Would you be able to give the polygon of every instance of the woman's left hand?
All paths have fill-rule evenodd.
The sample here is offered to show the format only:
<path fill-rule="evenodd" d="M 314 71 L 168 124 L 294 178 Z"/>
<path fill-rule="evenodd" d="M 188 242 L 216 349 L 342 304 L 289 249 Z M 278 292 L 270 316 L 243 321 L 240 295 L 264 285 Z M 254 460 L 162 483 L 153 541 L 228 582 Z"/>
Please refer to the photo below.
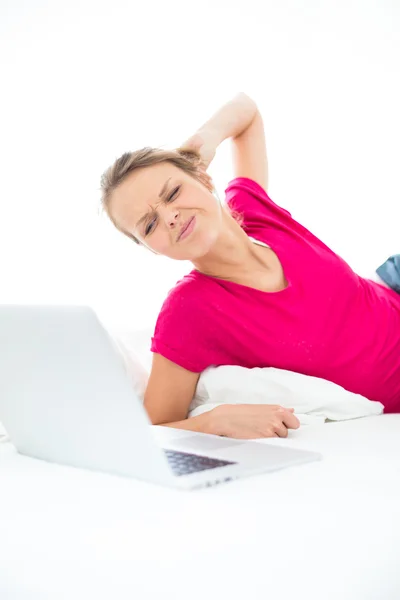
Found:
<path fill-rule="evenodd" d="M 194 151 L 199 155 L 201 160 L 200 167 L 206 171 L 216 154 L 217 145 L 213 139 L 211 134 L 207 134 L 206 132 L 197 132 L 183 143 L 178 149 L 179 152 L 189 151 L 188 152 Z"/>

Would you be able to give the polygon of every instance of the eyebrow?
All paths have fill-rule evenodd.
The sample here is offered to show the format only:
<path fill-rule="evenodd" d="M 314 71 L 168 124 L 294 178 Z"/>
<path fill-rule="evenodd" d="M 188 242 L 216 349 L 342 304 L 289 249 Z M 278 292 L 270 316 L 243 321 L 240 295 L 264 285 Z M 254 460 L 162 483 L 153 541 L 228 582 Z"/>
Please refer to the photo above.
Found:
<path fill-rule="evenodd" d="M 164 184 L 159 194 L 159 198 L 162 198 L 163 196 L 166 192 L 168 185 L 168 184 L 171 179 L 171 177 L 169 177 Z M 149 211 L 144 215 L 142 216 L 136 224 L 135 229 L 148 217 Z"/>

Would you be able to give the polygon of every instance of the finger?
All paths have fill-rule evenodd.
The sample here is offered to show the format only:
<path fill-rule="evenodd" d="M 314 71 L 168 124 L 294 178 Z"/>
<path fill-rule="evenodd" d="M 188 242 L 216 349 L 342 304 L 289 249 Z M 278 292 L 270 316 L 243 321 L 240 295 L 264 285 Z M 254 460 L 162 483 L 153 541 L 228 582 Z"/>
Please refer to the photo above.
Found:
<path fill-rule="evenodd" d="M 274 431 L 277 436 L 281 438 L 286 438 L 288 435 L 288 431 L 286 426 L 282 423 L 278 423 L 274 425 Z"/>
<path fill-rule="evenodd" d="M 281 417 L 284 424 L 287 428 L 296 429 L 300 428 L 300 423 L 297 417 L 291 412 L 287 410 L 286 410 Z"/>

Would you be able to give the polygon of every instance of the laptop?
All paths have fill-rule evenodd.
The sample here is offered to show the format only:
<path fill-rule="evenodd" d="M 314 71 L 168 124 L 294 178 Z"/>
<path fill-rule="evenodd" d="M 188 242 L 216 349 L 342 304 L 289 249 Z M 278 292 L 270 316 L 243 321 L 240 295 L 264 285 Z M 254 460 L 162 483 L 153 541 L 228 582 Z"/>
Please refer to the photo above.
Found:
<path fill-rule="evenodd" d="M 218 484 L 237 478 L 276 470 L 320 459 L 321 455 L 315 452 L 164 427 L 152 426 L 142 402 L 132 388 L 122 357 L 117 350 L 113 339 L 90 306 L 75 305 L 0 305 L 0 417 L 14 446 L 23 455 L 61 464 L 135 478 L 166 486 L 189 489 Z"/>

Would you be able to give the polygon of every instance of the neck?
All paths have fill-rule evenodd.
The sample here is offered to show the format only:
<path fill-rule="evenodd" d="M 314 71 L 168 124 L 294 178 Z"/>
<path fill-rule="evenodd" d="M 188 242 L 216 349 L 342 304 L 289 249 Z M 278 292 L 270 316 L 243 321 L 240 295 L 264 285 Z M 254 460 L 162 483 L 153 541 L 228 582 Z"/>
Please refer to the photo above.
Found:
<path fill-rule="evenodd" d="M 221 232 L 215 243 L 207 254 L 191 262 L 197 270 L 204 274 L 223 279 L 232 280 L 239 278 L 247 273 L 252 265 L 260 264 L 257 258 L 257 251 L 246 233 L 240 226 L 227 210 L 223 209 L 222 214 L 223 218 L 222 223 Z"/>

